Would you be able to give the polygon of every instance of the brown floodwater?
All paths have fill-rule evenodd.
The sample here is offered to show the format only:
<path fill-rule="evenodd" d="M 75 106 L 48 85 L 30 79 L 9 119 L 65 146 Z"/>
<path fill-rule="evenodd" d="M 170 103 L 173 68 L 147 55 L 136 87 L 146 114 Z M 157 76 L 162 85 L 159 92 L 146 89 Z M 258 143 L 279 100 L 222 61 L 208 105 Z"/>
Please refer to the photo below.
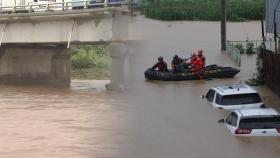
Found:
<path fill-rule="evenodd" d="M 255 70 L 255 56 L 242 56 L 242 62 L 241 73 L 232 79 L 223 79 L 196 81 L 168 82 L 148 81 L 144 79 L 143 73 L 147 67 L 152 65 L 161 54 L 169 63 L 174 53 L 187 57 L 193 52 L 200 48 L 206 50 L 207 64 L 217 64 L 237 67 L 226 55 L 219 52 L 219 22 L 163 22 L 137 17 L 129 31 L 134 36 L 143 40 L 133 44 L 134 48 L 129 57 L 130 69 L 126 84 L 127 89 L 124 93 L 105 91 L 105 84 L 110 81 L 88 81 L 74 80 L 70 89 L 63 89 L 33 86 L 0 86 L 0 157 L 9 158 L 28 158 L 33 157 L 44 158 L 48 157 L 53 158 L 134 158 L 217 158 L 278 158 L 280 154 L 280 138 L 240 138 L 232 136 L 223 125 L 216 122 L 226 114 L 213 109 L 206 100 L 201 99 L 201 95 L 206 93 L 207 89 L 213 86 L 243 82 L 250 77 Z M 260 27 L 259 22 L 246 22 L 244 23 L 229 23 L 228 38 L 232 40 L 260 39 Z M 265 102 L 278 109 L 280 99 L 264 86 L 258 88 Z"/>

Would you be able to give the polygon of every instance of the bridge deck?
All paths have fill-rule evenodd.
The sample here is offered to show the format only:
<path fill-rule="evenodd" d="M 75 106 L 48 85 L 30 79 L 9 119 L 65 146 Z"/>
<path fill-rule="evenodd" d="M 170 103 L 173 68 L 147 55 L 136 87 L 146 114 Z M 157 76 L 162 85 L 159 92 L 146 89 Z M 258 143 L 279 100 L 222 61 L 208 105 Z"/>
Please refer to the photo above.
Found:
<path fill-rule="evenodd" d="M 90 18 L 100 18 L 111 17 L 116 13 L 129 14 L 129 9 L 125 7 L 105 7 L 107 8 L 102 8 L 86 9 L 78 10 L 58 11 L 52 12 L 32 13 L 27 13 L 21 14 L 23 13 L 5 14 L 0 14 L 0 23 L 12 22 L 31 21 L 36 21 L 53 20 L 51 21 L 59 20 L 76 19 L 81 17 L 85 18 L 89 17 Z"/>

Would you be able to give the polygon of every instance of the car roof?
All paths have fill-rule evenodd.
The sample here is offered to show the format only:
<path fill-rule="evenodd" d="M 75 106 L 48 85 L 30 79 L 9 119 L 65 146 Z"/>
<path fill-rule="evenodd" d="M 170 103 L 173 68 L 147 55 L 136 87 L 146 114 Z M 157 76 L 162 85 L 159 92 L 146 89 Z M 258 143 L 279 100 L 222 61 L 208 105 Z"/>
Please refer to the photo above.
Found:
<path fill-rule="evenodd" d="M 240 84 L 236 85 L 228 85 L 220 86 L 212 88 L 213 89 L 218 93 L 221 95 L 229 95 L 242 94 L 257 93 L 257 91 L 251 87 L 247 85 L 243 84 Z"/>
<path fill-rule="evenodd" d="M 257 109 L 246 109 L 234 110 L 234 112 L 239 113 L 241 116 L 242 117 L 260 116 L 267 116 L 274 115 L 272 116 L 279 115 L 279 114 L 275 109 L 271 108 L 259 108 Z"/>

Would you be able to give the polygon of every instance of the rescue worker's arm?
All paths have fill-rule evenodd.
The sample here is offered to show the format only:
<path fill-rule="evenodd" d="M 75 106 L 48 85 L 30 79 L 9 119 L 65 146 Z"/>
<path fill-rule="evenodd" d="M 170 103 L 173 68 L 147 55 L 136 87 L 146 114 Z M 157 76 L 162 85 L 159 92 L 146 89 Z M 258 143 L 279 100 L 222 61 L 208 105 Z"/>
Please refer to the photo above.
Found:
<path fill-rule="evenodd" d="M 180 64 L 184 62 L 185 61 L 181 58 L 179 58 L 179 62 Z"/>
<path fill-rule="evenodd" d="M 155 70 L 158 66 L 158 63 L 156 63 L 151 69 Z"/>
<path fill-rule="evenodd" d="M 174 61 L 172 61 L 171 64 L 172 69 L 174 70 L 176 68 L 176 64 L 175 66 Z"/>
<path fill-rule="evenodd" d="M 176 67 L 177 66 L 172 63 L 171 65 L 172 69 L 175 69 Z"/>

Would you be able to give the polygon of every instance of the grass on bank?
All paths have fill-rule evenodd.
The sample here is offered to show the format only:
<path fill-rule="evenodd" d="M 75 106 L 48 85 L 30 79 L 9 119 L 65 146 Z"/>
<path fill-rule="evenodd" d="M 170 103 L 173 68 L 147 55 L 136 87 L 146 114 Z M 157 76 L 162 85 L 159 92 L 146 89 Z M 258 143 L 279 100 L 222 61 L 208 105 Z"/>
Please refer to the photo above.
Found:
<path fill-rule="evenodd" d="M 71 74 L 73 79 L 98 79 L 96 80 L 103 79 L 110 79 L 112 63 L 111 58 L 107 52 L 105 46 L 79 46 L 77 47 L 76 47 L 71 59 L 71 66 L 72 70 Z"/>
<path fill-rule="evenodd" d="M 216 21 L 220 20 L 221 16 L 221 3 L 220 5 L 221 0 L 161 0 L 157 3 L 154 3 L 154 0 L 144 0 L 143 7 L 143 11 L 145 16 L 149 18 L 157 19 L 162 20 L 197 20 Z M 258 20 L 262 18 L 264 12 L 265 4 L 265 0 L 227 0 L 227 7 L 228 11 L 227 16 L 229 21 L 239 21 L 254 20 Z"/>

